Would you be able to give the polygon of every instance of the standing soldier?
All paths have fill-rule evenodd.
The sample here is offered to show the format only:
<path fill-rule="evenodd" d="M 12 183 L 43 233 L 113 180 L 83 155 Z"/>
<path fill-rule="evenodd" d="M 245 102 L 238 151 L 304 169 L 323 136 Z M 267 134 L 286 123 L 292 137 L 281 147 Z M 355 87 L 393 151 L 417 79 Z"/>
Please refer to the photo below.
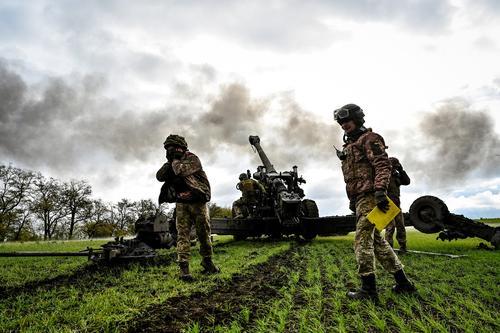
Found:
<path fill-rule="evenodd" d="M 338 122 L 345 132 L 343 151 L 337 154 L 342 162 L 342 168 L 348 197 L 350 201 L 350 207 L 354 208 L 357 218 L 354 248 L 362 285 L 358 291 L 348 291 L 347 296 L 353 299 L 378 299 L 375 274 L 375 258 L 381 263 L 385 270 L 394 274 L 396 284 L 392 290 L 397 293 L 417 291 L 415 287 L 405 274 L 402 264 L 393 250 L 366 216 L 376 206 L 385 212 L 389 207 L 386 191 L 389 183 L 391 172 L 391 164 L 385 151 L 386 147 L 383 138 L 379 135 L 364 127 L 364 114 L 361 108 L 354 104 L 348 104 L 334 111 L 334 120 Z"/>
<path fill-rule="evenodd" d="M 389 157 L 392 167 L 392 172 L 388 188 L 388 195 L 395 204 L 400 208 L 400 186 L 405 184 L 405 186 L 410 184 L 410 179 L 406 172 L 403 168 L 398 159 L 394 157 Z M 396 238 L 399 245 L 400 253 L 404 253 L 407 251 L 406 234 L 403 212 L 401 212 L 386 226 L 385 237 L 386 241 L 393 247 L 393 236 L 396 229 Z"/>
<path fill-rule="evenodd" d="M 248 173 L 242 173 L 239 177 L 240 182 L 235 187 L 242 192 L 242 196 L 237 200 L 233 203 L 232 212 L 233 218 L 242 218 L 246 217 L 251 214 L 249 207 L 253 205 L 257 204 L 260 197 L 265 191 L 264 186 L 259 182 L 253 179 L 249 178 Z"/>
<path fill-rule="evenodd" d="M 187 281 L 194 280 L 189 271 L 190 249 L 190 231 L 194 223 L 200 246 L 200 253 L 203 258 L 201 264 L 204 269 L 203 273 L 213 274 L 221 271 L 212 263 L 212 247 L 210 239 L 211 234 L 207 204 L 211 197 L 210 185 L 199 158 L 188 150 L 188 146 L 183 136 L 170 134 L 164 143 L 166 151 L 167 162 L 158 171 L 156 175 L 158 181 L 166 182 L 161 190 L 169 190 L 168 194 L 160 195 L 160 202 L 164 197 L 176 202 L 177 253 L 180 270 L 180 278 Z"/>

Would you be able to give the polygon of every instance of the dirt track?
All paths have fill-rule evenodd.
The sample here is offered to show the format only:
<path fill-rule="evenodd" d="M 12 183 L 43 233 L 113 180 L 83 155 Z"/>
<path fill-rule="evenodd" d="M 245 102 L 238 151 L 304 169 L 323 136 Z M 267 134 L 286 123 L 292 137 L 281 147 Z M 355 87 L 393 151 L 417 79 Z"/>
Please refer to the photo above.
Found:
<path fill-rule="evenodd" d="M 216 287 L 208 293 L 197 292 L 188 296 L 172 298 L 163 303 L 148 308 L 133 320 L 128 332 L 177 332 L 186 327 L 191 323 L 198 322 L 202 331 L 208 331 L 214 326 L 226 324 L 239 315 L 242 309 L 248 309 L 250 316 L 248 322 L 252 323 L 259 315 L 264 303 L 268 303 L 279 296 L 279 289 L 287 283 L 290 271 L 297 268 L 301 263 L 295 253 L 299 250 L 295 248 L 270 258 L 267 262 L 255 266 L 247 273 L 234 275 L 231 280 Z"/>

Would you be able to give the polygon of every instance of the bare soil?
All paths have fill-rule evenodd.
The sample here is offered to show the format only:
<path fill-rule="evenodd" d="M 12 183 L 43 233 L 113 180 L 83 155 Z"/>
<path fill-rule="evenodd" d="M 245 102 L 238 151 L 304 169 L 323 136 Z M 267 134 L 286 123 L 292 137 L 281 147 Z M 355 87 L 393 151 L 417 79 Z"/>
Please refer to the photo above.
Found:
<path fill-rule="evenodd" d="M 196 292 L 188 296 L 170 298 L 166 302 L 149 307 L 133 320 L 128 332 L 179 332 L 193 323 L 199 322 L 201 331 L 209 331 L 216 326 L 227 324 L 240 315 L 242 309 L 248 309 L 250 314 L 249 323 L 260 317 L 267 304 L 280 295 L 278 290 L 288 283 L 290 271 L 298 269 L 299 261 L 294 254 L 298 249 L 295 248 L 272 257 L 266 262 L 252 267 L 248 272 L 234 275 L 230 281 L 222 283 L 209 292 Z"/>

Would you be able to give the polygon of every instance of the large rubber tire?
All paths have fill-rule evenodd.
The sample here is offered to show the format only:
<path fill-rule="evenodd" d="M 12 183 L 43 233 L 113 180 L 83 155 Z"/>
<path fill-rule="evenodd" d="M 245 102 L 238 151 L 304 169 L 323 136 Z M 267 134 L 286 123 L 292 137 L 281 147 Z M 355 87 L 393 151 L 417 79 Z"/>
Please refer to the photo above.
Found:
<path fill-rule="evenodd" d="M 308 199 L 304 199 L 301 203 L 303 213 L 305 217 L 319 217 L 319 210 L 315 201 Z M 317 232 L 314 227 L 314 225 L 310 225 L 303 221 L 301 223 L 301 236 L 304 240 L 308 241 L 312 240 L 317 236 Z"/>
<path fill-rule="evenodd" d="M 449 211 L 445 203 L 439 198 L 432 196 L 423 196 L 416 199 L 412 204 L 409 212 L 412 225 L 420 232 L 430 234 L 439 232 L 443 230 L 444 223 L 449 214 Z"/>
<path fill-rule="evenodd" d="M 304 199 L 301 203 L 303 212 L 305 217 L 319 217 L 319 210 L 315 201 L 313 200 L 308 199 Z"/>

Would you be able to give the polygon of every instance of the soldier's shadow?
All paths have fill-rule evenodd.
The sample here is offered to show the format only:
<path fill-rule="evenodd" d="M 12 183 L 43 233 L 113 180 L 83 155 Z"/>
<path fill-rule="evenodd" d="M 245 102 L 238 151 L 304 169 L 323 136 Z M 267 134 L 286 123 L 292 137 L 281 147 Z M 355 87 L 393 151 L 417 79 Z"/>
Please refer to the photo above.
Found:
<path fill-rule="evenodd" d="M 10 287 L 0 286 L 0 300 L 15 297 L 22 294 L 34 294 L 57 288 L 71 285 L 83 292 L 91 290 L 95 292 L 115 285 L 118 278 L 127 270 L 134 266 L 146 267 L 151 266 L 168 266 L 174 262 L 174 257 L 172 253 L 154 258 L 130 261 L 121 261 L 110 263 L 87 263 L 69 273 L 46 279 L 33 281 L 18 286 Z"/>

